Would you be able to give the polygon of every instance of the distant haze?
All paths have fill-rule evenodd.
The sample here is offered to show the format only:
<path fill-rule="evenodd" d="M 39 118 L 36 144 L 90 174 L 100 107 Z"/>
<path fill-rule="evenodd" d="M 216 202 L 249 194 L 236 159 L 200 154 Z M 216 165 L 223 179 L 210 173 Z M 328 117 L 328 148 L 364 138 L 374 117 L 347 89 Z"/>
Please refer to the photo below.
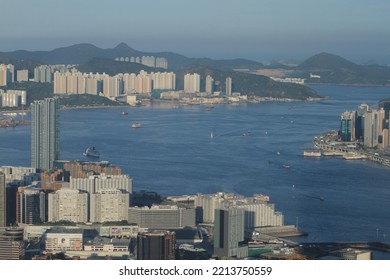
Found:
<path fill-rule="evenodd" d="M 165 0 L 124 1 L 118 0 L 107 1 L 77 0 L 58 1 L 46 0 L 20 0 L 16 1 L 3 1 L 1 5 L 2 15 L 2 26 L 0 30 L 0 51 L 27 50 L 49 50 L 78 43 L 91 43 L 103 48 L 111 48 L 120 42 L 124 42 L 135 49 L 148 52 L 171 51 L 191 57 L 230 58 L 247 58 L 266 63 L 275 59 L 289 59 L 302 60 L 312 55 L 325 51 L 339 55 L 358 63 L 362 63 L 372 60 L 382 64 L 390 64 L 390 18 L 388 14 L 390 10 L 390 1 L 384 0 L 367 1 L 363 0 L 331 0 L 323 1 L 301 0 L 215 0 L 211 1 Z"/>

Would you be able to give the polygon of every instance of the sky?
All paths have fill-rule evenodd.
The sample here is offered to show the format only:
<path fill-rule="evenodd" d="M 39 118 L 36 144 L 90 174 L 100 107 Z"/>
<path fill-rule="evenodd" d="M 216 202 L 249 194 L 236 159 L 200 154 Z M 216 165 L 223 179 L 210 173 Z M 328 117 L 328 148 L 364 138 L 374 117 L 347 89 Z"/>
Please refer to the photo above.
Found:
<path fill-rule="evenodd" d="M 264 63 L 280 59 L 290 59 L 300 61 L 321 52 L 327 52 L 339 55 L 358 63 L 364 63 L 370 60 L 383 64 L 390 64 L 390 1 L 386 0 L 198 0 L 112 0 L 108 1 L 92 0 L 0 0 L 0 51 L 29 50 L 50 50 L 79 43 L 91 43 L 102 48 L 113 48 L 122 41 L 137 50 L 148 52 L 170 51 L 190 57 L 207 57 L 216 59 L 245 58 L 259 61 Z"/>

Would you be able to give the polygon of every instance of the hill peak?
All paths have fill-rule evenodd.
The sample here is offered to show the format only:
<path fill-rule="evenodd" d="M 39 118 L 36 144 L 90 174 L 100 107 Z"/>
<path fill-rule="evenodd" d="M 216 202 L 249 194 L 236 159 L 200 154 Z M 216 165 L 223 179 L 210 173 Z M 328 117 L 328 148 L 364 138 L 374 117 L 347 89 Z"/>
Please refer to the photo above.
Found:
<path fill-rule="evenodd" d="M 352 62 L 337 55 L 325 52 L 323 52 L 309 58 L 299 65 L 300 68 L 324 69 L 330 69 L 349 68 L 353 68 L 357 66 L 356 64 Z"/>

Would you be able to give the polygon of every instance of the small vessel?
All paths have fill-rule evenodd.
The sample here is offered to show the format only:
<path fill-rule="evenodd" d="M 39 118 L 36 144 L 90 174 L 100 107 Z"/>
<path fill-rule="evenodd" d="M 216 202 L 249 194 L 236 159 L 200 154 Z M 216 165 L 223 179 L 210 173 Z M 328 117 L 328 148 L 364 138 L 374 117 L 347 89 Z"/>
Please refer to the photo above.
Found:
<path fill-rule="evenodd" d="M 290 169 L 290 165 L 283 164 L 282 166 L 283 168 Z"/>
<path fill-rule="evenodd" d="M 136 123 L 132 123 L 131 127 L 134 128 L 141 128 L 141 124 L 138 122 L 134 122 Z"/>
<path fill-rule="evenodd" d="M 210 137 L 212 140 L 214 138 L 213 133 L 214 132 L 211 132 Z"/>
<path fill-rule="evenodd" d="M 305 150 L 303 154 L 306 157 L 321 157 L 322 153 L 321 155 L 321 150 Z"/>
<path fill-rule="evenodd" d="M 85 156 L 94 157 L 98 157 L 96 158 L 100 157 L 100 152 L 94 147 L 90 147 L 88 148 L 87 148 L 85 152 L 82 154 Z"/>
<path fill-rule="evenodd" d="M 128 115 L 128 112 L 124 111 L 123 110 L 121 114 L 124 115 Z"/>
<path fill-rule="evenodd" d="M 251 131 L 247 131 L 243 133 L 243 136 L 251 136 L 252 134 L 252 132 Z"/>

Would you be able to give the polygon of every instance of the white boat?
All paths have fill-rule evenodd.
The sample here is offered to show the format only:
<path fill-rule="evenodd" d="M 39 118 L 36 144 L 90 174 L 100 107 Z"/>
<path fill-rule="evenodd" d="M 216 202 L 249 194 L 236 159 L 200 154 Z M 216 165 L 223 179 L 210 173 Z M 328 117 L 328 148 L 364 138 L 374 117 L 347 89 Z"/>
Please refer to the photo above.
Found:
<path fill-rule="evenodd" d="M 134 123 L 132 123 L 131 127 L 134 128 L 141 128 L 141 124 L 138 122 Z"/>
<path fill-rule="evenodd" d="M 96 147 L 90 147 L 88 148 L 87 148 L 85 152 L 82 154 L 85 156 L 94 157 L 98 157 L 96 158 L 100 157 L 100 153 L 99 151 L 94 148 Z"/>

